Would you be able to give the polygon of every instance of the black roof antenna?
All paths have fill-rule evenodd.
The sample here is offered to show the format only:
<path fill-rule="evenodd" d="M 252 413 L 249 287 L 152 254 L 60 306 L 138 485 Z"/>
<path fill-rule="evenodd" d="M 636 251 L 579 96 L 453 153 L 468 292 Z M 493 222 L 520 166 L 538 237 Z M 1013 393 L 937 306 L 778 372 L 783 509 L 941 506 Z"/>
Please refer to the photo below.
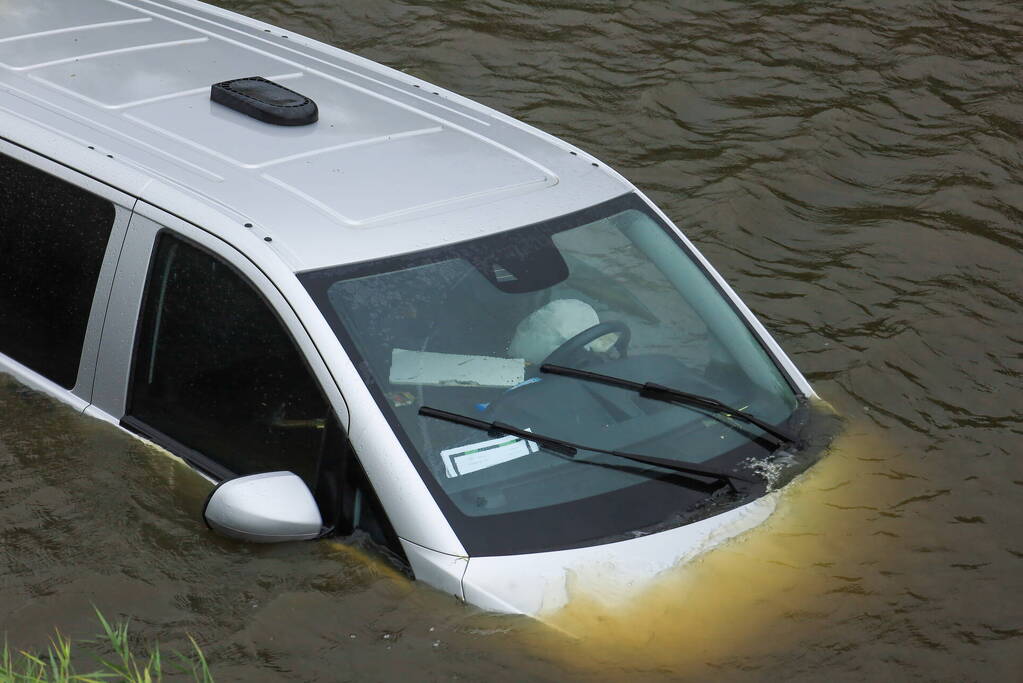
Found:
<path fill-rule="evenodd" d="M 318 120 L 318 109 L 316 103 L 307 97 L 262 77 L 254 76 L 221 82 L 211 86 L 211 100 L 217 103 L 264 122 L 277 125 L 296 126 L 312 124 Z"/>

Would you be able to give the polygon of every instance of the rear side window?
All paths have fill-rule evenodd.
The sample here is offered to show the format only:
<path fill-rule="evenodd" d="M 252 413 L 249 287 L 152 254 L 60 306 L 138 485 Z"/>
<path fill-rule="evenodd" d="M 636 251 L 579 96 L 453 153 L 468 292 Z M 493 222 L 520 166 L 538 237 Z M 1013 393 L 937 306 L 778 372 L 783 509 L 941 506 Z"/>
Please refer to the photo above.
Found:
<path fill-rule="evenodd" d="M 24 163 L 0 154 L 0 351 L 58 384 L 70 389 L 75 385 L 94 293 L 115 216 L 113 203 Z"/>
<path fill-rule="evenodd" d="M 269 304 L 231 266 L 199 248 L 163 232 L 159 237 L 147 287 L 134 366 L 129 416 L 165 437 L 191 450 L 198 465 L 221 477 L 286 469 L 300 475 L 314 491 L 329 408 L 303 357 Z"/>

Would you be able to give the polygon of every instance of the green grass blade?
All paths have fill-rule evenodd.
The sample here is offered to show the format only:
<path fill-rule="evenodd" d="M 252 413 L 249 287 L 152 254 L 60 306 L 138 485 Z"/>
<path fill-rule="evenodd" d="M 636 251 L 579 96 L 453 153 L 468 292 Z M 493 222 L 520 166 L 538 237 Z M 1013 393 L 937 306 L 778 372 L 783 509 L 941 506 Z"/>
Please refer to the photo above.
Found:
<path fill-rule="evenodd" d="M 106 683 L 111 680 L 129 683 L 161 683 L 164 676 L 164 658 L 158 642 L 146 651 L 146 657 L 134 654 L 130 642 L 128 621 L 111 623 L 94 607 L 102 632 L 95 640 L 83 641 L 94 646 L 111 650 L 114 656 L 110 660 L 98 655 L 94 655 L 102 670 L 80 674 L 75 671 L 72 661 L 73 643 L 56 629 L 46 653 L 38 655 L 23 651 L 12 651 L 5 636 L 0 658 L 0 683 Z M 193 637 L 188 635 L 194 654 L 188 659 L 175 650 L 169 651 L 185 665 L 180 669 L 187 677 L 201 683 L 214 683 L 206 657 Z"/>

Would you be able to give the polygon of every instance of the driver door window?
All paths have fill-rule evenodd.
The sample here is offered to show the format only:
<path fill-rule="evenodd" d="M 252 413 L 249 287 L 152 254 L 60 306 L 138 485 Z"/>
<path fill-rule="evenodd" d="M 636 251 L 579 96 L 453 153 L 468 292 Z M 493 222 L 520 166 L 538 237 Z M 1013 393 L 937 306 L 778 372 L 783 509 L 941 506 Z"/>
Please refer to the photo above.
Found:
<path fill-rule="evenodd" d="M 263 297 L 229 265 L 203 250 L 164 232 L 159 235 L 145 297 L 133 372 L 128 412 L 132 422 L 155 441 L 168 443 L 176 451 L 185 450 L 187 458 L 220 478 L 284 469 L 298 474 L 314 492 L 329 406 L 289 334 Z"/>
<path fill-rule="evenodd" d="M 134 429 L 220 479 L 271 471 L 290 471 L 300 476 L 317 498 L 324 524 L 342 535 L 360 529 L 402 561 L 401 546 L 347 438 L 298 347 L 274 311 L 253 286 L 225 261 L 164 231 L 158 236 L 140 319 L 125 426 Z"/>

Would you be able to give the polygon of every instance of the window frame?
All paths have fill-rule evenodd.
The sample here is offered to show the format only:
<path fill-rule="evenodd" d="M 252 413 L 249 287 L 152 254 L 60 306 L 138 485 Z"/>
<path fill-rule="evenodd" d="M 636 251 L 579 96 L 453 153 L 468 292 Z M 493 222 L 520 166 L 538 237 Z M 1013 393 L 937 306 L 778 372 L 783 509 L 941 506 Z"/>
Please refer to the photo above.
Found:
<path fill-rule="evenodd" d="M 94 292 L 78 365 L 77 379 L 72 387 L 66 387 L 17 361 L 0 350 L 0 371 L 7 372 L 29 385 L 56 397 L 79 411 L 84 411 L 92 402 L 102 335 L 119 258 L 137 200 L 132 196 L 68 166 L 0 136 L 0 153 L 50 175 L 83 191 L 110 202 L 114 208 L 114 217 Z"/>
<path fill-rule="evenodd" d="M 349 415 L 346 402 L 319 352 L 293 308 L 263 270 L 231 244 L 188 222 L 140 201 L 133 216 L 116 275 L 111 313 L 103 333 L 103 344 L 98 365 L 98 377 L 94 401 L 96 408 L 110 416 L 122 426 L 142 435 L 191 464 L 215 482 L 234 475 L 228 469 L 206 459 L 197 457 L 195 452 L 129 415 L 132 375 L 141 335 L 140 322 L 159 235 L 165 232 L 221 260 L 254 289 L 280 322 L 301 356 L 343 430 L 349 430 Z"/>
<path fill-rule="evenodd" d="M 181 443 L 174 437 L 130 414 L 133 398 L 138 359 L 143 335 L 141 323 L 150 295 L 160 240 L 169 236 L 181 243 L 194 248 L 211 258 L 222 263 L 245 284 L 249 285 L 279 324 L 297 352 L 325 403 L 330 409 L 335 420 L 338 418 L 332 404 L 310 364 L 306 355 L 276 309 L 253 282 L 220 254 L 168 228 L 164 228 L 155 233 L 136 327 L 126 395 L 125 413 L 121 420 L 121 425 L 132 431 L 139 433 L 175 454 L 179 455 L 193 466 L 222 481 L 241 475 L 213 458 Z M 322 451 L 317 457 L 315 469 L 317 480 L 321 469 Z M 315 494 L 316 482 L 312 489 Z"/>

